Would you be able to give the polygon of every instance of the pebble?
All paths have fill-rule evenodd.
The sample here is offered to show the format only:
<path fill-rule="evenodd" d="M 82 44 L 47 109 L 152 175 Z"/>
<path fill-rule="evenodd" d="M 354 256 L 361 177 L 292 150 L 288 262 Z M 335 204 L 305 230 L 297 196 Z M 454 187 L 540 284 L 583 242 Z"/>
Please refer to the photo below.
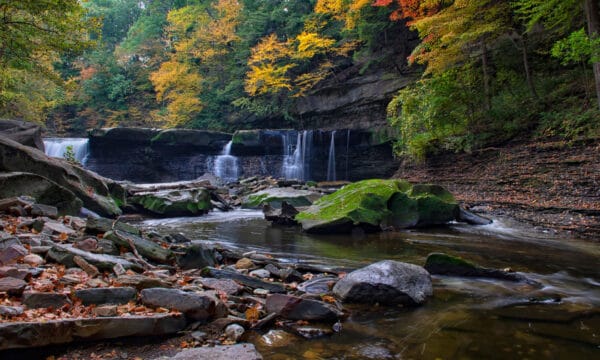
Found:
<path fill-rule="evenodd" d="M 22 260 L 24 263 L 29 265 L 33 267 L 37 267 L 41 265 L 45 264 L 45 260 L 40 256 L 35 254 L 30 254 L 25 256 Z"/>
<path fill-rule="evenodd" d="M 241 326 L 237 324 L 231 324 L 226 327 L 225 332 L 227 339 L 231 341 L 238 342 L 244 334 L 245 333 L 245 329 Z"/>
<path fill-rule="evenodd" d="M 254 289 L 253 294 L 260 296 L 266 296 L 270 293 L 269 290 L 264 289 L 260 288 L 256 288 L 258 289 Z"/>
<path fill-rule="evenodd" d="M 251 259 L 246 258 L 242 258 L 236 262 L 235 267 L 237 269 L 249 269 L 254 267 L 255 266 Z"/>
<path fill-rule="evenodd" d="M 270 276 L 270 272 L 264 269 L 258 269 L 256 270 L 252 271 L 248 274 L 259 278 L 267 278 Z"/>

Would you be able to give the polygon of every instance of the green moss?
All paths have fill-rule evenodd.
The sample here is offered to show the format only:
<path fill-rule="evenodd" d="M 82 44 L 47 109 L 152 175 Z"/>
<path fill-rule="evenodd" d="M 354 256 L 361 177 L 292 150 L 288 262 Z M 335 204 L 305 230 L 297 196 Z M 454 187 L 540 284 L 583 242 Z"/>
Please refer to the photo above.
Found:
<path fill-rule="evenodd" d="M 349 218 L 355 223 L 359 223 L 364 222 L 370 224 L 378 224 L 383 217 L 387 215 L 387 202 L 392 195 L 411 185 L 406 182 L 397 180 L 389 180 L 371 179 L 350 184 L 331 194 L 325 196 L 315 202 L 313 206 L 297 215 L 295 219 L 300 221 L 305 220 L 333 221 L 345 218 Z M 375 214 L 382 211 L 385 212 L 382 214 Z"/>
<path fill-rule="evenodd" d="M 268 194 L 261 194 L 259 195 L 249 195 L 246 202 L 242 204 L 242 207 L 247 208 L 259 208 L 269 196 Z"/>
<path fill-rule="evenodd" d="M 373 179 L 358 182 L 348 185 L 334 193 L 323 197 L 317 201 L 308 209 L 298 214 L 295 219 L 300 222 L 305 230 L 317 232 L 338 231 L 348 231 L 352 226 L 365 225 L 378 228 L 391 226 L 395 228 L 407 228 L 411 227 L 443 224 L 455 219 L 458 210 L 458 206 L 452 195 L 442 187 L 435 185 L 413 185 L 403 180 L 383 180 Z"/>

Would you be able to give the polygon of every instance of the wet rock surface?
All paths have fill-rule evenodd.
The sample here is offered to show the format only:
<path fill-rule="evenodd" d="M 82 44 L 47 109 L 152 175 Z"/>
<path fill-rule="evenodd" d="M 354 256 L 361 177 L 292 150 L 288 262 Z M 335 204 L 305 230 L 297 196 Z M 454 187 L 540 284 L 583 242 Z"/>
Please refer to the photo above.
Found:
<path fill-rule="evenodd" d="M 384 260 L 354 271 L 348 274 L 334 285 L 333 292 L 345 302 L 368 303 L 415 305 L 423 304 L 429 296 L 433 295 L 433 290 L 430 275 L 425 269 L 419 266 L 390 260 Z"/>

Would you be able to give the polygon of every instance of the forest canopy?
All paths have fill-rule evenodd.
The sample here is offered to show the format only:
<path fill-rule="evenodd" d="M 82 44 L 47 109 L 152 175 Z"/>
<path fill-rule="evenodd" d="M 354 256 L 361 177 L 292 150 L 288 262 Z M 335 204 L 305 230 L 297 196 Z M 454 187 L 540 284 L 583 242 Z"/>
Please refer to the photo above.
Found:
<path fill-rule="evenodd" d="M 420 76 L 397 94 L 388 104 L 388 120 L 398 133 L 396 152 L 420 158 L 437 151 L 466 151 L 521 136 L 557 136 L 569 139 L 598 137 L 600 133 L 600 2 L 596 0 L 295 0 L 85 0 L 50 0 L 20 1 L 0 0 L 0 116 L 47 122 L 57 132 L 79 133 L 96 126 L 120 126 L 185 127 L 224 130 L 271 126 L 301 128 L 307 126 L 294 112 L 296 102 L 355 66 L 359 75 L 377 70 L 402 76 L 409 72 Z"/>

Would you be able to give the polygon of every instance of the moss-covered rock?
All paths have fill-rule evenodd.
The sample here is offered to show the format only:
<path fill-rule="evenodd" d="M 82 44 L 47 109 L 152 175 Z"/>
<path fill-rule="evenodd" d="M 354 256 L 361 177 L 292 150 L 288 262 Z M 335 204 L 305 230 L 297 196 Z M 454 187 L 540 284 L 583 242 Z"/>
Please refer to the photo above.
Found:
<path fill-rule="evenodd" d="M 287 187 L 283 188 L 272 188 L 263 190 L 253 194 L 251 194 L 244 198 L 242 202 L 242 207 L 247 208 L 261 208 L 264 204 L 268 204 L 274 208 L 280 208 L 283 200 L 294 207 L 304 207 L 309 206 L 321 197 L 321 194 L 316 192 L 305 190 L 300 190 Z"/>
<path fill-rule="evenodd" d="M 296 220 L 301 223 L 305 231 L 314 232 L 346 232 L 357 226 L 370 230 L 378 230 L 382 227 L 407 228 L 411 227 L 443 224 L 455 219 L 458 211 L 458 206 L 452 195 L 442 187 L 434 185 L 413 185 L 403 180 L 385 180 L 373 179 L 358 182 L 348 185 L 332 194 L 325 196 L 316 202 L 308 209 L 296 216 Z"/>
<path fill-rule="evenodd" d="M 349 231 L 354 226 L 360 226 L 377 229 L 383 221 L 391 214 L 388 209 L 387 204 L 390 197 L 397 193 L 410 188 L 410 184 L 405 181 L 372 179 L 349 184 L 341 189 L 318 200 L 309 208 L 296 216 L 296 220 L 300 222 L 305 231 L 316 232 L 342 232 Z"/>
<path fill-rule="evenodd" d="M 129 199 L 130 203 L 141 206 L 145 210 L 153 214 L 166 217 L 177 216 L 188 216 L 204 214 L 208 212 L 212 207 L 210 199 L 210 194 L 208 190 L 201 188 L 195 189 L 167 190 L 148 192 L 144 192 L 138 193 Z"/>

